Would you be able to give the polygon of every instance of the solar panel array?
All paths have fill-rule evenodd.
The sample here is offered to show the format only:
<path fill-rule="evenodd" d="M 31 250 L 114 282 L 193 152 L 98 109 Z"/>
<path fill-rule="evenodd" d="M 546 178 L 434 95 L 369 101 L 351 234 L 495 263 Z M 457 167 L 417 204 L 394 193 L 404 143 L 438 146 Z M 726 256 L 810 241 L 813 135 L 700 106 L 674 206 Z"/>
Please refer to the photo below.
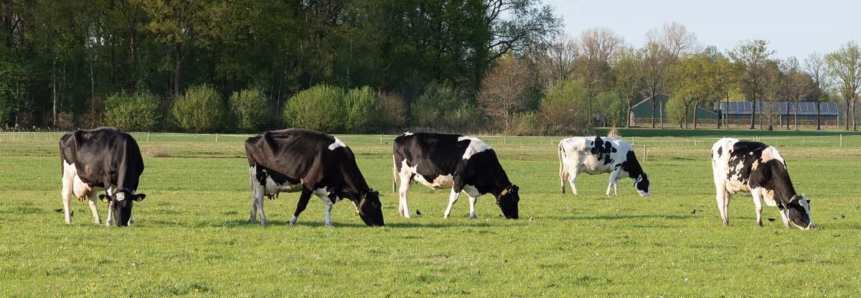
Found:
<path fill-rule="evenodd" d="M 759 115 L 761 108 L 764 113 L 768 112 L 770 106 L 772 113 L 787 114 L 795 114 L 796 105 L 785 102 L 778 102 L 775 104 L 766 104 L 758 102 L 754 110 L 754 107 L 751 102 L 728 102 L 730 103 L 720 102 L 720 108 L 730 114 L 750 114 L 752 111 Z M 798 115 L 816 115 L 815 104 L 814 102 L 800 102 L 798 105 Z M 823 115 L 839 115 L 837 103 L 824 102 L 819 104 L 821 109 L 820 114 Z M 728 104 L 728 109 L 723 108 Z"/>

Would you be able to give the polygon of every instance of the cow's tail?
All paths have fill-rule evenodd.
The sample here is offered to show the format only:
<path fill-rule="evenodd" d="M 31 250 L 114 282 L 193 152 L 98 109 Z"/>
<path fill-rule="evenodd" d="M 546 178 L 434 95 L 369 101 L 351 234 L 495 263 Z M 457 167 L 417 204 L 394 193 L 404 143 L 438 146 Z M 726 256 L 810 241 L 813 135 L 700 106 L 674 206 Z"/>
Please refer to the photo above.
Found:
<path fill-rule="evenodd" d="M 559 171 L 560 179 L 560 183 L 561 193 L 564 194 L 565 192 L 565 180 L 567 180 L 569 174 L 565 166 L 565 163 L 563 158 L 564 150 L 563 142 L 560 142 L 558 146 Z"/>

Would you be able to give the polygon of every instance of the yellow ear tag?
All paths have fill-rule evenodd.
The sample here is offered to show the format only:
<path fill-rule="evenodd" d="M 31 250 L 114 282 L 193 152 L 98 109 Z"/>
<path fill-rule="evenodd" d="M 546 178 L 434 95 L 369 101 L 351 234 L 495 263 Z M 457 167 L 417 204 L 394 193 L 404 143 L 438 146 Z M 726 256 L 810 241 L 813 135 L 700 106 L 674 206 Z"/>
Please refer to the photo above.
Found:
<path fill-rule="evenodd" d="M 507 194 L 508 192 L 508 188 L 507 188 L 503 190 L 501 194 L 501 196 L 503 196 Z"/>

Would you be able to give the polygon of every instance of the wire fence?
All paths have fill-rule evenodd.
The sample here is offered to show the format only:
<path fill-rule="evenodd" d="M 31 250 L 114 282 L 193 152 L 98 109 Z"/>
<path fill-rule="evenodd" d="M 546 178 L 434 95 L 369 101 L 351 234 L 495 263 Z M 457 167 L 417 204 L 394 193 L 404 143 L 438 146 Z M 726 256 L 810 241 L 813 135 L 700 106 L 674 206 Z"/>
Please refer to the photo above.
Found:
<path fill-rule="evenodd" d="M 738 139 L 744 139 L 758 141 L 777 147 L 812 147 L 835 148 L 861 148 L 861 135 L 853 134 L 833 134 L 817 136 L 762 136 L 742 137 Z M 132 134 L 139 143 L 164 143 L 179 142 L 226 143 L 243 142 L 254 134 L 204 134 L 132 132 Z M 631 136 L 620 138 L 635 147 L 645 146 L 652 147 L 710 147 L 722 136 L 694 136 L 674 137 L 670 136 L 648 137 Z M 545 145 L 554 147 L 566 136 L 518 136 L 478 135 L 477 137 L 494 147 L 541 146 Z M 56 142 L 67 132 L 0 132 L 0 143 Z M 390 145 L 398 135 L 346 135 L 334 134 L 349 145 Z M 733 131 L 726 131 L 726 137 L 733 137 Z"/>

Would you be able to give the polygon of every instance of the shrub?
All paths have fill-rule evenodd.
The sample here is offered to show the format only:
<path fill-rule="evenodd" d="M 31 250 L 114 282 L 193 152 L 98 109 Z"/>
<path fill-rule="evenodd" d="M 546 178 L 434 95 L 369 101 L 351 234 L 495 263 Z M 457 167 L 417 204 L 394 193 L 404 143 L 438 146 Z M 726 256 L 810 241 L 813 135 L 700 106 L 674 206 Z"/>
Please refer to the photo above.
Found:
<path fill-rule="evenodd" d="M 427 89 L 411 106 L 411 110 L 410 114 L 413 121 L 413 126 L 439 128 L 444 130 L 469 131 L 477 129 L 479 125 L 482 114 L 480 110 L 469 104 L 460 100 L 455 89 L 447 84 L 442 84 L 432 83 Z"/>
<path fill-rule="evenodd" d="M 538 119 L 538 114 L 533 111 L 529 112 L 523 112 L 515 114 L 512 118 L 509 129 L 509 133 L 512 135 L 542 135 Z"/>
<path fill-rule="evenodd" d="M 352 133 L 374 132 L 379 131 L 383 128 L 378 120 L 380 113 L 380 106 L 377 100 L 375 92 L 371 87 L 365 87 L 352 89 L 346 92 L 344 96 L 344 106 L 346 114 L 345 131 Z"/>
<path fill-rule="evenodd" d="M 545 96 L 541 99 L 539 111 L 541 120 L 548 132 L 557 134 L 561 133 L 565 134 L 575 132 L 582 132 L 588 130 L 588 111 L 586 104 L 589 95 L 582 82 L 578 80 L 569 80 L 567 81 L 560 81 L 550 88 Z"/>
<path fill-rule="evenodd" d="M 257 132 L 268 120 L 267 114 L 268 110 L 267 99 L 263 91 L 256 88 L 242 90 L 239 92 L 233 92 L 229 100 L 232 115 L 238 130 L 245 132 Z"/>
<path fill-rule="evenodd" d="M 132 94 L 123 92 L 110 95 L 105 99 L 105 109 L 103 121 L 106 125 L 116 127 L 123 130 L 130 131 L 149 131 L 157 129 L 162 120 L 162 112 L 160 106 L 160 98 L 153 94 L 143 91 L 139 91 Z"/>
<path fill-rule="evenodd" d="M 173 118 L 177 126 L 183 131 L 197 133 L 218 131 L 223 125 L 224 119 L 226 115 L 222 98 L 215 89 L 205 84 L 191 87 L 181 96 L 176 99 L 171 110 Z"/>
<path fill-rule="evenodd" d="M 380 112 L 378 120 L 383 132 L 394 130 L 404 126 L 406 122 L 405 114 L 406 110 L 405 101 L 401 95 L 394 93 L 380 93 L 378 96 Z"/>
<path fill-rule="evenodd" d="M 334 133 L 343 131 L 346 117 L 344 112 L 343 101 L 344 93 L 341 88 L 325 85 L 318 85 L 304 91 L 300 92 L 289 99 L 284 110 L 284 121 L 287 126 L 313 129 L 325 132 Z"/>

